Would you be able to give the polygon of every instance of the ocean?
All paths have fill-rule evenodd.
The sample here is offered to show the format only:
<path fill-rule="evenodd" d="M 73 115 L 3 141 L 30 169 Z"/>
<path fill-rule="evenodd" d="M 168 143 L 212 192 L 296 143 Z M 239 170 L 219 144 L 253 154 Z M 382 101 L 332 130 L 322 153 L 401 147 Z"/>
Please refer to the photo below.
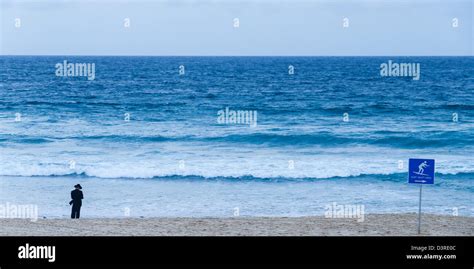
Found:
<path fill-rule="evenodd" d="M 423 187 L 423 213 L 474 215 L 474 57 L 144 57 L 0 56 L 0 203 L 36 204 L 42 217 L 64 217 L 69 215 L 69 193 L 75 183 L 82 184 L 85 198 L 82 217 L 149 217 L 302 216 L 323 215 L 328 204 L 365 205 L 365 213 L 417 212 L 419 187 L 407 183 L 407 162 L 409 158 L 430 158 L 436 160 L 436 184 Z M 72 63 L 93 63 L 96 69 L 93 80 L 83 76 L 56 76 L 56 65 L 65 61 Z M 381 65 L 390 61 L 397 63 L 417 63 L 420 67 L 419 80 L 406 76 L 381 76 Z M 228 111 L 256 115 L 253 122 L 231 120 Z"/>

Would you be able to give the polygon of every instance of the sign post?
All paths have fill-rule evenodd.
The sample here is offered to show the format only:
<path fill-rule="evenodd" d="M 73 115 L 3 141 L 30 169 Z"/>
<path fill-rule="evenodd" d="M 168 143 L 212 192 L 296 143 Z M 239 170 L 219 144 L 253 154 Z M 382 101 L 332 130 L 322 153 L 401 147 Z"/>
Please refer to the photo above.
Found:
<path fill-rule="evenodd" d="M 418 185 L 420 186 L 419 193 L 419 203 L 418 220 L 418 230 L 417 228 L 418 234 L 420 234 L 421 230 L 421 209 L 422 193 L 422 186 L 424 185 L 420 184 Z"/>
<path fill-rule="evenodd" d="M 413 184 L 419 184 L 420 189 L 419 194 L 419 201 L 418 222 L 418 234 L 422 233 L 421 232 L 421 213 L 422 191 L 422 184 L 434 184 L 435 163 L 435 159 L 409 159 L 409 163 L 408 168 L 409 166 L 408 177 L 408 183 Z"/>

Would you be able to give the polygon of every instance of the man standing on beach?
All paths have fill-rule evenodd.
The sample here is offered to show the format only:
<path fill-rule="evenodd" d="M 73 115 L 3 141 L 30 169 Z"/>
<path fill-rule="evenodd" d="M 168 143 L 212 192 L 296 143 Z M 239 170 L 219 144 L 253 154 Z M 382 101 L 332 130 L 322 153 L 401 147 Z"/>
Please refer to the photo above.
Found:
<path fill-rule="evenodd" d="M 71 199 L 72 199 L 69 204 L 72 205 L 72 210 L 71 217 L 72 219 L 77 218 L 77 220 L 80 216 L 80 209 L 82 205 L 83 194 L 81 190 L 82 190 L 82 188 L 80 184 L 77 184 L 74 186 L 75 190 L 71 191 Z"/>

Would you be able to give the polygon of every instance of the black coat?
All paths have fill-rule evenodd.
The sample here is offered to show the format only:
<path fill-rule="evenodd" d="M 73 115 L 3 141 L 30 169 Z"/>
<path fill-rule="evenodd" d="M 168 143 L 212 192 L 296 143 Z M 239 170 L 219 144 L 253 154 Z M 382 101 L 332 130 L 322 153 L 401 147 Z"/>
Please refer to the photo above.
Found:
<path fill-rule="evenodd" d="M 71 203 L 77 206 L 81 206 L 82 204 L 83 195 L 82 191 L 76 189 L 72 191 L 71 192 L 71 199 L 72 199 Z"/>

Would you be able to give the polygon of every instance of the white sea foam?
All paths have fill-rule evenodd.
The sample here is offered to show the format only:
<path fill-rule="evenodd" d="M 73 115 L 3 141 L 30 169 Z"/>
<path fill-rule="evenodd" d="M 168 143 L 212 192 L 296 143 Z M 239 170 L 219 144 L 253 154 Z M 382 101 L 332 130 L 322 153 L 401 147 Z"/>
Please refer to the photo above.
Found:
<path fill-rule="evenodd" d="M 17 176 L 52 176 L 78 174 L 101 178 L 148 178 L 178 175 L 187 176 L 200 176 L 208 178 L 223 177 L 237 177 L 252 176 L 258 178 L 320 178 L 347 177 L 363 175 L 386 175 L 407 172 L 407 159 L 415 157 L 426 157 L 435 158 L 437 162 L 437 172 L 445 174 L 469 173 L 474 172 L 474 157 L 464 155 L 430 154 L 422 154 L 413 151 L 406 153 L 400 150 L 393 150 L 390 154 L 386 152 L 378 152 L 374 149 L 333 149 L 315 154 L 303 154 L 297 150 L 284 152 L 274 149 L 235 150 L 217 149 L 193 147 L 170 146 L 154 151 L 146 150 L 142 148 L 128 149 L 121 148 L 99 153 L 93 148 L 77 148 L 72 152 L 51 148 L 46 149 L 42 147 L 24 149 L 6 149 L 6 154 L 0 155 L 0 175 Z M 399 160 L 403 160 L 403 167 L 399 166 Z M 70 166 L 72 160 L 75 166 Z"/>

